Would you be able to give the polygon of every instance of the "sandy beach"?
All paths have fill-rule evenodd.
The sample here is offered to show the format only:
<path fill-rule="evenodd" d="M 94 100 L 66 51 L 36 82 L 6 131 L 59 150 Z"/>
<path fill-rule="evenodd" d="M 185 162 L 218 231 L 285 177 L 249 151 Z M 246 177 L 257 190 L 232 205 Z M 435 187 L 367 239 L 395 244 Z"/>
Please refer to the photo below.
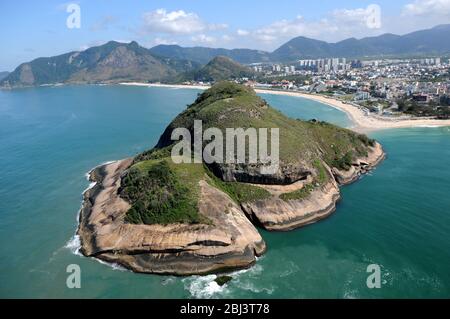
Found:
<path fill-rule="evenodd" d="M 258 93 L 280 95 L 284 95 L 309 99 L 328 105 L 344 112 L 347 114 L 354 124 L 352 129 L 359 132 L 364 132 L 387 129 L 415 127 L 435 127 L 450 126 L 450 120 L 424 119 L 417 118 L 401 119 L 392 117 L 368 115 L 362 110 L 356 107 L 333 98 L 319 95 L 288 91 L 283 91 L 260 89 L 254 89 Z M 206 86 L 155 84 L 131 82 L 129 83 L 119 83 L 122 85 L 142 86 L 151 87 L 157 87 L 201 89 L 208 89 L 210 86 Z"/>

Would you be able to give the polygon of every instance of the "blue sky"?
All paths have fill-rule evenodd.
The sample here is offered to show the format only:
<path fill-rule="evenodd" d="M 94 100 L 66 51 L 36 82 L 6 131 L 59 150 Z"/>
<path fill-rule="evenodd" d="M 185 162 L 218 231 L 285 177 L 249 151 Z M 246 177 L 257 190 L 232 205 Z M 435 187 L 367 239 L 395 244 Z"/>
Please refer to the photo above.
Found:
<path fill-rule="evenodd" d="M 167 44 L 174 43 L 185 46 L 203 46 L 233 48 L 242 47 L 272 51 L 288 40 L 298 35 L 334 42 L 350 37 L 361 37 L 381 34 L 387 32 L 402 34 L 444 23 L 450 23 L 450 0 L 411 0 L 333 1 L 329 0 L 313 1 L 270 1 L 230 0 L 226 1 L 184 0 L 161 1 L 151 0 L 142 1 L 134 0 L 96 0 L 60 1 L 54 0 L 26 1 L 22 0 L 8 1 L 1 0 L 0 5 L 0 34 L 2 42 L 0 53 L 0 71 L 5 70 L 11 71 L 20 63 L 42 56 L 50 56 L 101 44 L 109 40 L 128 41 L 135 40 L 145 47 L 151 47 L 160 43 Z M 67 28 L 66 21 L 70 13 L 65 12 L 69 3 L 78 4 L 80 9 L 81 28 Z M 371 24 L 366 21 L 374 14 L 373 5 L 380 9 L 379 23 Z"/>

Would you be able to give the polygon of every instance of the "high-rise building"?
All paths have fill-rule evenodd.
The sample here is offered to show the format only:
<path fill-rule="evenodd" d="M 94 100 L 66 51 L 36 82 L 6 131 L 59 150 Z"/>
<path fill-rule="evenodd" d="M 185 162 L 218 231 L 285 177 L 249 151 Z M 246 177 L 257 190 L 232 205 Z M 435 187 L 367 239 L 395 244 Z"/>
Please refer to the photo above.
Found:
<path fill-rule="evenodd" d="M 325 61 L 324 59 L 320 59 L 316 61 L 317 72 L 319 73 L 323 73 L 324 71 Z"/>
<path fill-rule="evenodd" d="M 342 58 L 342 70 L 346 71 L 347 67 L 347 63 L 346 58 Z"/>
<path fill-rule="evenodd" d="M 333 58 L 332 61 L 332 68 L 333 72 L 336 72 L 334 73 L 338 72 L 339 66 L 339 58 Z"/>

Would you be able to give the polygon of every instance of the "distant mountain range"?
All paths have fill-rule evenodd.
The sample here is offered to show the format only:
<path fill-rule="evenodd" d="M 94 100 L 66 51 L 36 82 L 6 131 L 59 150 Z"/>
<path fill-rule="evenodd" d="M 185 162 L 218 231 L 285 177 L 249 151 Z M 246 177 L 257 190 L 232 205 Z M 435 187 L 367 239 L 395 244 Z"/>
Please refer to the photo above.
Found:
<path fill-rule="evenodd" d="M 385 34 L 375 37 L 369 37 L 358 40 L 359 39 L 352 38 L 335 43 L 331 43 L 300 37 L 294 38 L 270 54 L 271 61 L 290 61 L 301 58 L 334 57 L 358 58 L 376 56 L 397 56 L 412 55 L 435 54 L 450 53 L 450 24 L 435 27 L 431 29 L 413 32 L 402 36 L 391 34 Z"/>
<path fill-rule="evenodd" d="M 369 37 L 358 40 L 354 38 L 332 43 L 301 37 L 294 38 L 271 53 L 263 51 L 246 49 L 222 49 L 202 47 L 192 47 L 186 48 L 175 45 L 159 45 L 147 50 L 134 41 L 127 44 L 111 41 L 103 45 L 78 52 L 72 52 L 57 56 L 37 59 L 20 65 L 12 72 L 8 74 L 0 73 L 0 87 L 14 87 L 61 83 L 86 83 L 132 81 L 154 82 L 161 81 L 170 82 L 197 79 L 218 79 L 249 72 L 235 62 L 246 64 L 261 62 L 291 62 L 304 58 L 318 58 L 341 57 L 353 58 L 393 56 L 450 54 L 450 24 L 402 35 L 386 34 L 375 37 Z"/>
<path fill-rule="evenodd" d="M 320 58 L 339 57 L 356 58 L 380 56 L 439 54 L 450 52 L 450 30 L 450 24 L 435 27 L 431 29 L 414 32 L 402 36 L 391 34 L 385 34 L 375 37 L 369 37 L 361 39 L 350 38 L 336 43 L 330 43 L 299 36 L 287 42 L 271 53 L 263 51 L 246 49 L 235 49 L 231 50 L 202 47 L 192 47 L 184 48 L 177 45 L 160 45 L 150 48 L 150 52 L 163 56 L 194 61 L 204 64 L 217 55 L 226 56 L 240 63 L 246 64 L 260 62 L 290 62 L 304 58 Z"/>

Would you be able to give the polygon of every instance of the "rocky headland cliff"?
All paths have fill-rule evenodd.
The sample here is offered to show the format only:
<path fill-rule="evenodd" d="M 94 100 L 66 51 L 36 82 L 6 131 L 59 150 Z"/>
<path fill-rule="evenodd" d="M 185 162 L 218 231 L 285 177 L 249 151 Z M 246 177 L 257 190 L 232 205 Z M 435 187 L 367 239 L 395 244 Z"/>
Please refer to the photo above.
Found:
<path fill-rule="evenodd" d="M 103 165 L 94 169 L 89 178 L 97 184 L 85 192 L 78 231 L 82 246 L 81 251 L 84 255 L 119 264 L 136 272 L 183 275 L 212 273 L 251 266 L 267 248 L 256 227 L 277 231 L 288 231 L 323 219 L 335 211 L 340 195 L 339 186 L 356 181 L 358 177 L 375 167 L 385 156 L 381 145 L 363 135 L 322 122 L 290 119 L 271 107 L 250 88 L 223 81 L 201 94 L 196 101 L 170 123 L 154 148 L 135 157 Z M 280 152 L 278 169 L 270 174 L 260 174 L 259 164 L 189 164 L 175 164 L 170 156 L 174 142 L 170 137 L 175 128 L 182 127 L 194 132 L 194 120 L 202 120 L 204 128 L 280 128 Z"/>

